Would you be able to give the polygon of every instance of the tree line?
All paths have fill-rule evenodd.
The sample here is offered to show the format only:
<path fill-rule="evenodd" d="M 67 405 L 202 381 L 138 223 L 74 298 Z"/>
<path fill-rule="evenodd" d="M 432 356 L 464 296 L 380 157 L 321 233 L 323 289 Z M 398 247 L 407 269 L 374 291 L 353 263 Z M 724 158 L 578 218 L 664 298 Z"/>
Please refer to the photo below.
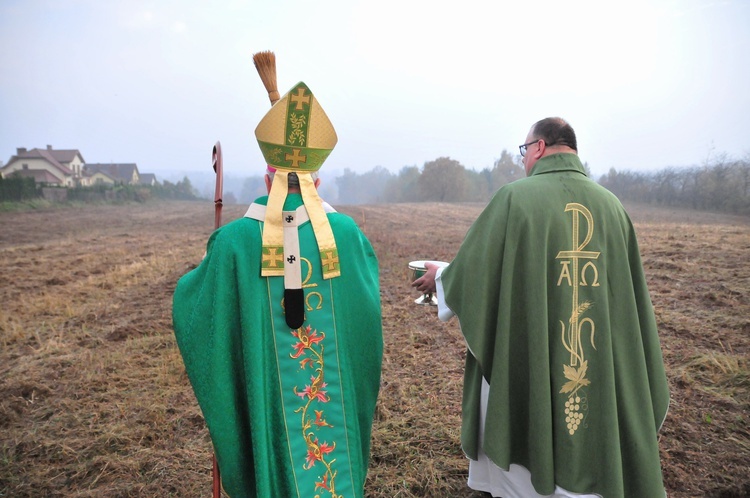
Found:
<path fill-rule="evenodd" d="M 335 179 L 338 190 L 338 204 L 362 204 L 400 202 L 446 202 L 487 201 L 503 185 L 525 176 L 524 169 L 518 160 L 504 149 L 499 159 L 495 161 L 492 167 L 477 171 L 465 168 L 459 161 L 444 156 L 425 163 L 422 168 L 415 166 L 404 166 L 396 175 L 381 166 L 377 166 L 369 172 L 358 174 L 348 169 L 340 176 Z"/>
<path fill-rule="evenodd" d="M 501 186 L 526 176 L 519 158 L 503 150 L 500 158 L 489 168 L 478 171 L 467 169 L 456 160 L 444 157 L 426 163 L 421 169 L 415 166 L 404 166 L 396 175 L 379 166 L 365 173 L 358 174 L 348 169 L 335 180 L 338 187 L 338 204 L 363 204 L 397 202 L 462 202 L 469 201 L 486 202 Z M 617 171 L 613 168 L 599 179 L 599 183 L 623 200 L 673 207 L 680 207 L 750 215 L 750 154 L 744 160 L 733 160 L 721 156 L 700 166 L 678 168 L 668 167 L 652 172 Z M 593 177 L 588 164 L 584 164 L 587 175 Z"/>
<path fill-rule="evenodd" d="M 449 157 L 440 157 L 421 166 L 404 166 L 396 174 L 379 165 L 364 173 L 358 173 L 347 168 L 342 175 L 334 178 L 334 187 L 328 182 L 323 182 L 320 193 L 323 198 L 335 204 L 369 204 L 403 202 L 487 202 L 498 189 L 506 184 L 526 176 L 520 157 L 503 150 L 499 159 L 495 160 L 492 166 L 478 171 L 466 168 L 458 161 Z M 673 207 L 680 207 L 750 215 L 750 155 L 739 161 L 722 155 L 699 166 L 685 167 L 668 167 L 652 172 L 618 171 L 613 168 L 597 181 L 623 200 Z M 240 196 L 242 202 L 249 202 L 266 193 L 262 175 L 245 179 Z M 586 174 L 593 179 L 589 164 L 583 163 Z M 225 198 L 225 204 L 236 199 Z"/>
<path fill-rule="evenodd" d="M 741 160 L 732 160 L 723 155 L 713 160 L 706 161 L 703 165 L 683 168 L 668 167 L 654 172 L 644 173 L 629 171 L 617 171 L 613 168 L 598 181 L 621 199 L 663 206 L 687 208 L 750 215 L 750 155 Z"/>
<path fill-rule="evenodd" d="M 46 198 L 53 200 L 88 202 L 129 201 L 144 202 L 153 198 L 157 199 L 180 200 L 199 200 L 199 193 L 192 185 L 187 176 L 175 183 L 167 181 L 154 185 L 123 185 L 97 184 L 90 186 L 63 187 L 41 184 L 37 184 L 33 178 L 26 178 L 15 175 L 5 178 L 0 177 L 0 202 L 20 202 Z"/>

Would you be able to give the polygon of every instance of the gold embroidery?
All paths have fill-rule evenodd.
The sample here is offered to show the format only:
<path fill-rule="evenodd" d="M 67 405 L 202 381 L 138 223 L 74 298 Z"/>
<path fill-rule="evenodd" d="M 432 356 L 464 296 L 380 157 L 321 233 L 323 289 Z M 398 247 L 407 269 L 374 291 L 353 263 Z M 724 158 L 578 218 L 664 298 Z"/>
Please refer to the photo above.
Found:
<path fill-rule="evenodd" d="M 324 300 L 323 296 L 318 292 L 312 292 L 305 295 L 305 302 L 307 311 L 319 310 L 322 309 L 322 305 Z M 308 269 L 305 278 L 302 282 L 302 288 L 314 288 L 318 286 L 317 282 L 307 283 L 312 279 L 313 269 L 309 259 L 300 256 L 300 261 L 307 263 Z M 311 296 L 319 297 L 317 305 L 314 308 L 310 303 Z M 285 311 L 285 302 L 282 296 L 280 303 L 281 308 Z"/>
<path fill-rule="evenodd" d="M 292 161 L 292 168 L 298 168 L 300 162 L 306 162 L 306 156 L 301 154 L 299 149 L 294 148 L 292 154 L 285 154 L 285 161 Z"/>
<path fill-rule="evenodd" d="M 287 145 L 298 145 L 301 147 L 305 146 L 306 141 L 305 136 L 307 120 L 307 116 L 303 114 L 298 116 L 295 112 L 289 115 L 289 123 L 292 127 L 292 131 L 287 140 Z"/>
<path fill-rule="evenodd" d="M 324 252 L 325 256 L 322 261 L 322 264 L 326 270 L 324 271 L 334 271 L 337 267 L 339 263 L 338 255 L 336 250 L 328 250 Z"/>
<path fill-rule="evenodd" d="M 280 156 L 282 152 L 282 149 L 278 147 L 272 148 L 269 146 L 265 146 L 265 151 L 262 143 L 261 148 L 265 153 L 265 157 L 267 157 L 269 162 L 276 164 L 280 162 Z"/>
<path fill-rule="evenodd" d="M 572 287 L 572 309 L 567 328 L 561 319 L 561 339 L 564 347 L 570 354 L 569 364 L 563 364 L 563 373 L 567 380 L 559 392 L 568 396 L 565 406 L 566 424 L 570 435 L 575 434 L 583 419 L 588 406 L 585 396 L 581 394 L 581 389 L 592 383 L 586 376 L 588 365 L 581 339 L 584 325 L 589 324 L 592 349 L 596 349 L 594 342 L 595 322 L 589 317 L 583 318 L 584 313 L 592 307 L 593 303 L 586 301 L 579 303 L 579 286 L 588 286 L 586 275 L 587 270 L 593 273 L 592 287 L 599 287 L 598 270 L 593 260 L 597 260 L 601 252 L 587 251 L 583 250 L 590 242 L 594 232 L 594 221 L 590 211 L 584 206 L 578 203 L 568 203 L 565 208 L 565 212 L 572 211 L 572 240 L 573 250 L 558 251 L 556 259 L 567 259 L 561 262 L 562 268 L 557 284 L 559 287 L 564 280 Z M 587 222 L 587 229 L 585 239 L 580 242 L 580 218 L 581 214 Z M 580 259 L 588 259 L 581 269 L 579 270 Z"/>
<path fill-rule="evenodd" d="M 312 277 L 313 272 L 313 268 L 311 264 L 309 259 L 301 257 L 301 261 L 307 263 L 308 270 L 305 278 L 302 283 L 302 288 L 307 288 L 316 287 L 319 285 L 315 282 L 308 284 Z"/>
<path fill-rule="evenodd" d="M 583 267 L 581 271 L 581 286 L 587 286 L 586 273 L 587 268 L 591 268 L 593 275 L 593 280 L 591 286 L 594 287 L 599 287 L 598 276 L 598 268 L 594 265 L 592 261 L 588 261 Z"/>
<path fill-rule="evenodd" d="M 283 253 L 283 248 L 274 246 L 270 246 L 272 247 L 263 248 L 262 262 L 267 264 L 263 266 L 269 268 L 275 268 L 283 265 L 284 258 Z M 282 265 L 277 265 L 280 261 Z"/>
<path fill-rule="evenodd" d="M 570 261 L 560 261 L 560 263 L 563 267 L 561 271 L 560 276 L 558 280 L 557 285 L 559 287 L 564 279 L 566 279 L 569 286 L 572 286 L 572 283 L 570 275 Z"/>
<path fill-rule="evenodd" d="M 303 104 L 310 105 L 311 96 L 305 94 L 305 88 L 297 88 L 297 95 L 290 94 L 290 99 L 295 105 L 295 110 L 303 110 Z"/>
<path fill-rule="evenodd" d="M 314 291 L 306 295 L 305 299 L 306 309 L 309 311 L 313 311 L 313 309 L 318 310 L 322 309 L 323 298 L 322 294 L 316 291 Z M 310 303 L 311 297 L 318 297 L 318 302 L 314 309 Z"/>

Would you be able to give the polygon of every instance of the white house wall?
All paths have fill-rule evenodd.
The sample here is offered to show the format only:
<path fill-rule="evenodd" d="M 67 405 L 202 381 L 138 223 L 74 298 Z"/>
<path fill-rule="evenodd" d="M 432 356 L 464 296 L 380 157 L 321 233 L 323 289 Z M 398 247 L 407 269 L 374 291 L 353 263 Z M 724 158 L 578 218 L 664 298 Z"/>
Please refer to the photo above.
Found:
<path fill-rule="evenodd" d="M 73 180 L 71 176 L 66 177 L 60 170 L 45 160 L 34 158 L 21 158 L 9 163 L 3 170 L 3 177 L 8 178 L 13 172 L 25 169 L 34 170 L 46 170 L 59 179 L 61 185 L 73 186 Z M 26 169 L 23 165 L 27 165 Z"/>
<path fill-rule="evenodd" d="M 82 171 L 84 163 L 80 156 L 76 154 L 72 161 L 66 165 L 74 172 L 74 174 L 78 176 L 82 176 Z"/>

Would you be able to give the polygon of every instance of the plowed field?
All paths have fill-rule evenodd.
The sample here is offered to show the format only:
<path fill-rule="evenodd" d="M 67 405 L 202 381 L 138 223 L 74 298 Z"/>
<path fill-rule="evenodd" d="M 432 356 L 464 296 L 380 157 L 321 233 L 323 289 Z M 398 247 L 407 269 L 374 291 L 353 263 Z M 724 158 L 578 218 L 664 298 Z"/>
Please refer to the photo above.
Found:
<path fill-rule="evenodd" d="M 171 329 L 171 296 L 177 279 L 200 261 L 213 224 L 213 204 L 173 202 L 138 205 L 76 207 L 0 214 L 0 497 L 186 497 L 211 496 L 211 446 L 202 417 L 191 391 Z M 671 408 L 660 437 L 664 479 L 671 498 L 750 496 L 750 373 L 750 219 L 634 206 L 629 209 L 639 236 L 644 265 L 656 311 L 672 395 Z M 374 425 L 371 462 L 366 491 L 368 497 L 479 497 L 466 487 L 467 464 L 459 445 L 464 345 L 456 322 L 439 323 L 432 308 L 413 305 L 416 294 L 407 282 L 407 262 L 420 259 L 451 260 L 482 204 L 395 204 L 338 207 L 357 221 L 372 242 L 380 261 L 385 349 L 381 392 Z M 225 222 L 243 215 L 245 207 L 227 206 L 224 215 Z"/>

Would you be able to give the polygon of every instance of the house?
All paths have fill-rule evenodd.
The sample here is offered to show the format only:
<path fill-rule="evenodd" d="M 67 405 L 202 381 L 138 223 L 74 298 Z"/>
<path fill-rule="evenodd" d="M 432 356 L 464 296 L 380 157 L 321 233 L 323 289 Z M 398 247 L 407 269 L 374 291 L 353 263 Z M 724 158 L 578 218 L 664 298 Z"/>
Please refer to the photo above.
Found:
<path fill-rule="evenodd" d="M 114 185 L 120 183 L 124 183 L 119 179 L 104 171 L 98 170 L 92 172 L 85 169 L 84 170 L 85 185 L 94 185 L 101 184 Z"/>
<path fill-rule="evenodd" d="M 84 167 L 83 175 L 91 180 L 89 184 L 100 183 L 108 183 L 130 185 L 135 185 L 140 183 L 140 176 L 136 163 L 87 163 Z"/>
<path fill-rule="evenodd" d="M 146 185 L 153 186 L 158 184 L 158 181 L 156 179 L 156 175 L 151 173 L 143 173 L 141 174 L 140 175 L 140 184 L 142 185 Z"/>
<path fill-rule="evenodd" d="M 83 169 L 85 162 L 82 155 L 77 149 L 61 150 L 56 150 L 50 145 L 45 149 L 36 148 L 29 150 L 22 148 L 17 148 L 17 152 L 4 167 L 0 168 L 0 176 L 7 178 L 14 174 L 26 177 L 33 177 L 37 183 L 64 186 L 74 186 L 84 184 L 83 177 Z"/>
<path fill-rule="evenodd" d="M 146 173 L 140 174 L 136 163 L 85 163 L 82 155 L 78 149 L 62 150 L 55 150 L 51 145 L 47 145 L 46 149 L 35 148 L 30 150 L 18 147 L 16 155 L 12 156 L 6 166 L 0 166 L 0 177 L 5 178 L 15 175 L 34 179 L 37 184 L 67 187 L 88 186 L 99 184 L 118 185 L 154 185 L 158 183 L 154 174 Z"/>
<path fill-rule="evenodd" d="M 60 179 L 47 170 L 45 169 L 21 169 L 13 172 L 8 176 L 16 176 L 26 178 L 33 178 L 36 184 L 60 185 Z"/>

